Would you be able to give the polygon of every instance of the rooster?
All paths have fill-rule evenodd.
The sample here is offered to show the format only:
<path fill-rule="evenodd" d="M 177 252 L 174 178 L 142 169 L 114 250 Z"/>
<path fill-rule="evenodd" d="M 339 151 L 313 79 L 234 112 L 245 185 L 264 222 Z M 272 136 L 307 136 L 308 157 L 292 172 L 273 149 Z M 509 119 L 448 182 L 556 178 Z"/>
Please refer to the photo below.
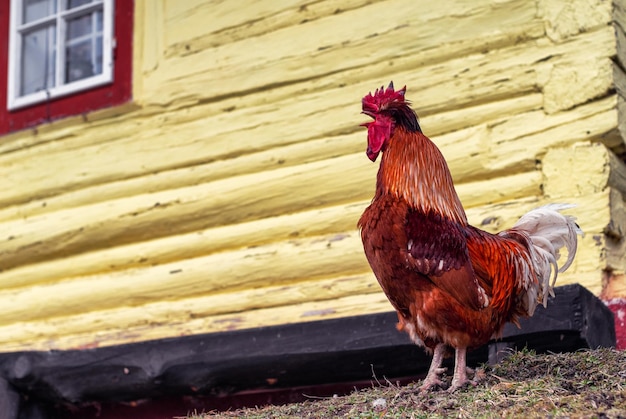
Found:
<path fill-rule="evenodd" d="M 396 92 L 392 82 L 387 89 L 381 88 L 365 96 L 362 101 L 362 113 L 374 119 L 364 124 L 368 132 L 367 157 L 374 162 L 383 153 L 377 177 L 375 195 L 358 222 L 366 257 L 379 283 L 398 315 L 398 330 L 406 331 L 414 343 L 425 348 L 433 357 L 429 370 L 419 391 L 425 392 L 436 386 L 442 386 L 442 361 L 449 351 L 455 349 L 455 363 L 453 379 L 448 390 L 452 392 L 470 383 L 466 361 L 466 351 L 482 345 L 500 334 L 506 321 L 518 324 L 518 318 L 531 316 L 539 303 L 545 306 L 558 272 L 563 272 L 571 265 L 577 248 L 577 234 L 582 234 L 573 217 L 558 212 L 572 205 L 554 204 L 538 208 L 524 215 L 511 229 L 493 235 L 469 225 L 445 159 L 435 144 L 422 133 L 417 116 L 405 98 L 406 86 Z M 559 252 L 564 246 L 567 250 L 567 261 L 558 267 Z"/>

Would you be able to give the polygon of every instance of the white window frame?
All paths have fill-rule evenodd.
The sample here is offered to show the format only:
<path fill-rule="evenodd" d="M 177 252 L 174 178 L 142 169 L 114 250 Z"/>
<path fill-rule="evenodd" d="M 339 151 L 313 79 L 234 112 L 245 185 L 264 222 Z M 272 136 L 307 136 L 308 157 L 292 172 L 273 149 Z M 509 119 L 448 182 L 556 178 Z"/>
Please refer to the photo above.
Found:
<path fill-rule="evenodd" d="M 114 0 L 101 0 L 69 10 L 62 6 L 69 0 L 58 0 L 58 9 L 54 17 L 48 17 L 23 25 L 22 21 L 24 0 L 10 0 L 10 14 L 7 101 L 7 108 L 11 110 L 45 102 L 51 99 L 72 94 L 98 86 L 113 82 L 113 56 L 114 40 L 113 36 L 114 18 Z M 65 65 L 66 23 L 68 19 L 87 10 L 91 10 L 102 7 L 103 17 L 102 52 L 103 56 L 102 73 L 82 79 L 66 83 L 63 76 Z M 22 60 L 22 33 L 29 29 L 42 25 L 56 19 L 56 42 L 57 48 L 55 68 L 56 70 L 54 87 L 20 96 L 20 80 Z"/>

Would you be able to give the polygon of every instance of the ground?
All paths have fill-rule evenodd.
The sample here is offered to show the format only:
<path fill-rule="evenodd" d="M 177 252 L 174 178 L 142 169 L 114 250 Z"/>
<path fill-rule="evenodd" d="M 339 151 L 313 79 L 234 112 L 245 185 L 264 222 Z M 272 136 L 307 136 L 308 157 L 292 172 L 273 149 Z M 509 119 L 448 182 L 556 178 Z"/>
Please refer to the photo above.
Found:
<path fill-rule="evenodd" d="M 302 403 L 200 414 L 193 414 L 184 419 L 232 418 L 270 419 L 287 418 L 446 418 L 450 417 L 469 418 L 512 418 L 519 417 L 532 418 L 559 417 L 582 418 L 626 418 L 626 352 L 612 349 L 581 350 L 575 353 L 538 355 L 531 351 L 514 352 L 498 365 L 483 367 L 484 379 L 475 387 L 469 387 L 451 394 L 441 389 L 422 396 L 417 390 L 419 383 L 400 386 L 381 377 L 373 377 L 371 388 L 354 392 L 348 395 L 313 399 Z"/>

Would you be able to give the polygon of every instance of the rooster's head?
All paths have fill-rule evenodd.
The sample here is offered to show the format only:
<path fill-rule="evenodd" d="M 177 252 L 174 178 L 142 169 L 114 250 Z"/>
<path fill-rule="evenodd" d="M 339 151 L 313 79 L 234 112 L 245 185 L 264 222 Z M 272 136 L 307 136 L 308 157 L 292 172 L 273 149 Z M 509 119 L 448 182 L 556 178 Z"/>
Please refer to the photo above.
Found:
<path fill-rule="evenodd" d="M 361 124 L 368 128 L 368 147 L 366 153 L 371 160 L 375 161 L 378 155 L 392 135 L 397 125 L 401 125 L 410 131 L 421 131 L 417 119 L 415 112 L 410 108 L 409 103 L 405 98 L 406 86 L 395 92 L 393 82 L 391 82 L 386 90 L 383 85 L 372 94 L 371 92 L 362 99 L 362 113 L 372 117 L 374 121 Z"/>

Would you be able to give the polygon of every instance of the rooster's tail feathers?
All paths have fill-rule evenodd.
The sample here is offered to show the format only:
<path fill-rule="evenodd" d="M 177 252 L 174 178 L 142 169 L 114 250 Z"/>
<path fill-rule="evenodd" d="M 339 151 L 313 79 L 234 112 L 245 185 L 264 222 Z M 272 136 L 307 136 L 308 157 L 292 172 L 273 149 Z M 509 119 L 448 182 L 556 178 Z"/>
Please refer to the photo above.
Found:
<path fill-rule="evenodd" d="M 572 264 L 577 248 L 578 235 L 584 234 L 572 216 L 561 214 L 559 211 L 576 206 L 569 204 L 550 204 L 535 209 L 522 216 L 514 226 L 512 230 L 525 233 L 530 238 L 529 250 L 534 272 L 538 281 L 534 283 L 521 284 L 526 291 L 524 305 L 528 312 L 528 315 L 532 315 L 539 301 L 546 307 L 548 294 L 553 295 L 553 287 L 559 272 L 563 272 Z M 567 251 L 567 259 L 560 267 L 557 262 L 560 256 L 560 251 L 564 246 Z"/>

